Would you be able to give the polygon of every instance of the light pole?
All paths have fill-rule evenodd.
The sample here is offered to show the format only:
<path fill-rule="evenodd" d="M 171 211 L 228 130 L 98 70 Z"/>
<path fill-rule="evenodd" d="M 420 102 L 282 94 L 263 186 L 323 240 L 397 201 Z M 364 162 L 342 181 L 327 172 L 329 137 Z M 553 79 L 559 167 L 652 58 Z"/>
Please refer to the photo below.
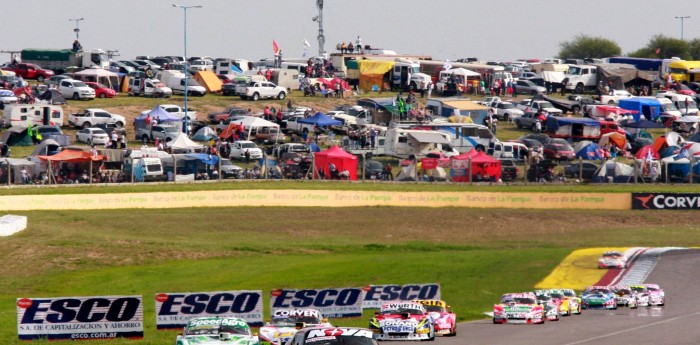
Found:
<path fill-rule="evenodd" d="M 76 25 L 75 29 L 73 31 L 75 32 L 76 36 L 76 40 L 80 39 L 79 38 L 79 30 L 80 32 L 79 26 L 79 22 L 85 19 L 83 18 L 76 18 L 74 19 L 69 19 L 69 21 L 75 21 Z"/>
<path fill-rule="evenodd" d="M 182 5 L 172 4 L 172 6 L 178 8 L 182 8 L 184 12 L 184 72 L 185 76 L 184 87 L 184 106 L 185 110 L 184 119 L 184 127 L 183 129 L 185 134 L 189 134 L 189 130 L 188 109 L 188 92 L 189 94 L 188 85 L 188 72 L 187 49 L 187 10 L 193 8 L 202 8 L 202 5 Z"/>
<path fill-rule="evenodd" d="M 681 21 L 681 34 L 680 39 L 683 40 L 684 40 L 684 21 L 685 19 L 689 19 L 692 17 L 690 16 L 675 16 L 676 19 L 680 19 Z"/>

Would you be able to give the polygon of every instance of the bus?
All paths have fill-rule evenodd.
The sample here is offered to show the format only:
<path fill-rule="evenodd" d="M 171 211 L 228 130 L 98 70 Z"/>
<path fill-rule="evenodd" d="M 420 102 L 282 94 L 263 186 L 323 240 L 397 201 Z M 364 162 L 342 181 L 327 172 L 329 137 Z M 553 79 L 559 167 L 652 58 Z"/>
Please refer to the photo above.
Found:
<path fill-rule="evenodd" d="M 678 82 L 691 82 L 700 80 L 697 76 L 698 73 L 692 70 L 700 68 L 700 61 L 695 61 L 677 60 L 679 61 L 674 61 L 669 64 L 669 73 L 673 81 Z"/>

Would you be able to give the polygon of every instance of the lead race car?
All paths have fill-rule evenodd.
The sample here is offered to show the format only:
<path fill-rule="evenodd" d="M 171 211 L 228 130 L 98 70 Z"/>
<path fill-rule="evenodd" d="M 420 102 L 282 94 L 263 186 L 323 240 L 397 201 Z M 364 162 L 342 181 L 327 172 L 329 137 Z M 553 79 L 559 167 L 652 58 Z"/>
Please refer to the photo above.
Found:
<path fill-rule="evenodd" d="M 176 339 L 176 345 L 259 345 L 258 337 L 253 335 L 248 325 L 243 319 L 228 317 L 221 318 L 217 317 L 202 317 L 189 320 L 185 327 L 182 335 L 178 335 Z"/>
<path fill-rule="evenodd" d="M 440 300 L 416 300 L 412 302 L 423 304 L 427 311 L 433 319 L 434 323 L 435 333 L 439 335 L 448 336 L 456 336 L 457 333 L 456 328 L 456 315 L 444 301 Z"/>
<path fill-rule="evenodd" d="M 380 340 L 434 340 L 435 336 L 435 330 L 433 320 L 422 304 L 410 302 L 412 303 L 392 303 L 384 304 L 369 322 L 369 327 L 375 334 L 375 339 Z"/>
<path fill-rule="evenodd" d="M 641 284 L 648 289 L 649 297 L 649 304 L 652 306 L 665 306 L 665 294 L 664 290 L 660 288 L 659 284 Z"/>
<path fill-rule="evenodd" d="M 627 268 L 627 258 L 621 253 L 617 251 L 608 251 L 603 253 L 603 255 L 599 258 L 598 263 L 598 269 L 611 268 Z"/>
<path fill-rule="evenodd" d="M 509 293 L 503 295 L 499 304 L 494 305 L 493 319 L 493 323 L 497 324 L 512 323 L 528 323 L 543 324 L 545 321 L 545 310 L 544 306 L 538 304 L 534 293 L 529 292 L 523 293 Z"/>
<path fill-rule="evenodd" d="M 278 309 L 273 311 L 271 320 L 259 329 L 259 338 L 261 342 L 266 342 L 275 345 L 281 345 L 285 343 L 294 336 L 298 329 L 306 327 L 333 327 L 322 315 L 318 310 L 314 309 L 303 308 L 301 309 Z"/>
<path fill-rule="evenodd" d="M 596 308 L 603 309 L 617 309 L 617 302 L 614 294 L 608 286 L 590 286 L 585 288 L 581 296 L 583 309 L 592 309 Z"/>

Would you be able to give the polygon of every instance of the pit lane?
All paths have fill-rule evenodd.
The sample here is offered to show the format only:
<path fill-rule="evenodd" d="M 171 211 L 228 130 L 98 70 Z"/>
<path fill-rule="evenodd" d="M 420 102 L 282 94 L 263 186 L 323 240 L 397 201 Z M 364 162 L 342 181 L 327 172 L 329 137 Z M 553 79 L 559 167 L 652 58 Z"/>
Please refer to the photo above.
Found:
<path fill-rule="evenodd" d="M 659 283 L 666 293 L 666 306 L 660 307 L 640 308 L 636 310 L 621 308 L 613 311 L 599 310 L 584 310 L 582 315 L 573 315 L 554 322 L 547 322 L 543 325 L 494 325 L 490 319 L 458 324 L 458 336 L 451 338 L 437 338 L 436 343 L 447 345 L 478 344 L 539 345 L 546 344 L 567 345 L 590 344 L 659 344 L 676 345 L 700 343 L 700 301 L 697 297 L 697 288 L 700 284 L 700 250 L 673 250 L 662 254 L 653 270 L 647 278 L 646 283 Z"/>

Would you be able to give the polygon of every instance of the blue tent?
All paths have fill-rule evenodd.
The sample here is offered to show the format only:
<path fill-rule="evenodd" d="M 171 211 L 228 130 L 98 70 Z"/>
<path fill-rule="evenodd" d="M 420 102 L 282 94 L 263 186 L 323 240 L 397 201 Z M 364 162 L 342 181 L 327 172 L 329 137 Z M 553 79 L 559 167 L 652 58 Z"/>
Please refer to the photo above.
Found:
<path fill-rule="evenodd" d="M 321 151 L 320 147 L 316 144 L 312 142 L 307 146 L 311 146 L 310 147 L 311 152 L 321 152 Z"/>
<path fill-rule="evenodd" d="M 598 144 L 592 143 L 583 148 L 576 152 L 576 156 L 585 160 L 601 160 L 602 158 L 601 156 L 602 150 Z"/>
<path fill-rule="evenodd" d="M 660 115 L 661 109 L 661 105 L 659 101 L 655 99 L 651 98 L 632 97 L 627 99 L 621 99 L 619 102 L 619 107 L 624 109 L 637 111 L 639 113 L 633 114 L 633 118 L 638 122 L 642 115 L 644 115 L 646 119 L 651 120 L 656 120 Z"/>
<path fill-rule="evenodd" d="M 547 131 L 551 132 L 555 132 L 562 126 L 572 125 L 576 124 L 586 126 L 600 127 L 600 122 L 592 119 L 578 118 L 560 117 L 552 116 L 548 116 L 546 123 Z"/>
<path fill-rule="evenodd" d="M 317 112 L 315 115 L 310 117 L 299 120 L 298 122 L 301 123 L 313 124 L 320 127 L 334 125 L 341 125 L 344 123 L 329 117 L 321 112 Z"/>
<path fill-rule="evenodd" d="M 213 155 L 202 153 L 191 153 L 189 154 L 185 154 L 185 158 L 190 159 L 195 159 L 200 161 L 203 163 L 210 165 L 218 165 L 219 157 L 215 155 Z"/>
<path fill-rule="evenodd" d="M 152 119 L 157 119 L 159 123 L 176 122 L 180 122 L 183 120 L 179 116 L 169 113 L 159 106 L 157 106 L 149 112 L 141 115 L 134 120 L 136 124 L 136 122 L 141 122 L 145 121 L 146 117 L 150 115 Z"/>
<path fill-rule="evenodd" d="M 679 153 L 680 149 L 678 146 L 669 146 L 664 149 L 660 153 L 661 158 L 665 158 L 668 157 L 673 156 Z"/>

